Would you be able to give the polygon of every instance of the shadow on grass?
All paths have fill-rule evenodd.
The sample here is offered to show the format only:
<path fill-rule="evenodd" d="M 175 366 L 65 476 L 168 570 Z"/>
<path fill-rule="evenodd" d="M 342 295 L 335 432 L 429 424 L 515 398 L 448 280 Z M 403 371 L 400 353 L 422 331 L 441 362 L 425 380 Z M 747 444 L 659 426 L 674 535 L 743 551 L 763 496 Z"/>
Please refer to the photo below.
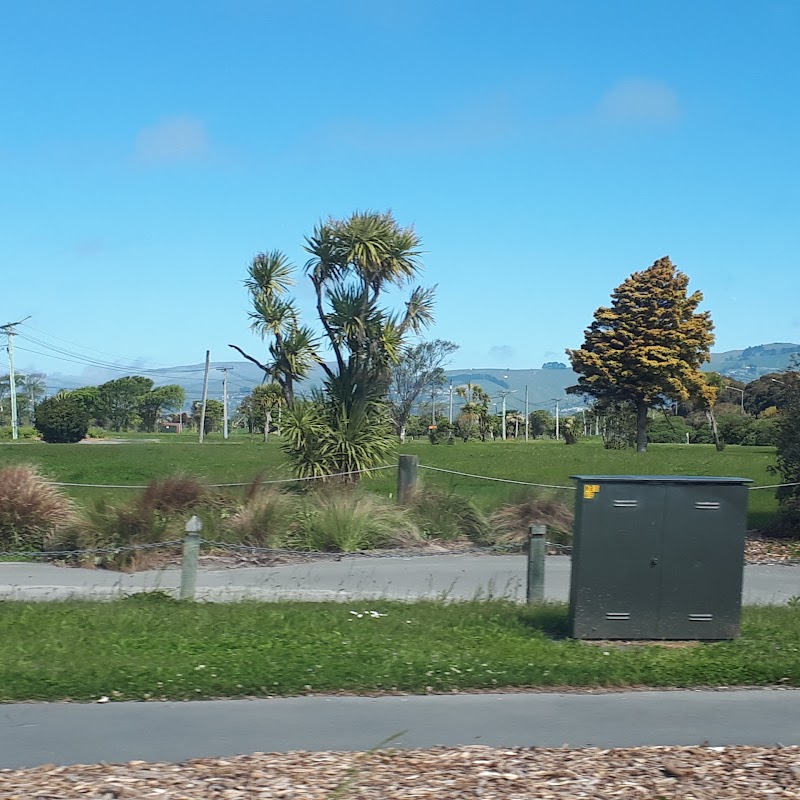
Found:
<path fill-rule="evenodd" d="M 564 639 L 568 637 L 569 630 L 568 607 L 561 603 L 544 603 L 535 605 L 525 606 L 519 609 L 519 621 L 523 626 L 531 631 L 537 631 L 550 639 Z"/>

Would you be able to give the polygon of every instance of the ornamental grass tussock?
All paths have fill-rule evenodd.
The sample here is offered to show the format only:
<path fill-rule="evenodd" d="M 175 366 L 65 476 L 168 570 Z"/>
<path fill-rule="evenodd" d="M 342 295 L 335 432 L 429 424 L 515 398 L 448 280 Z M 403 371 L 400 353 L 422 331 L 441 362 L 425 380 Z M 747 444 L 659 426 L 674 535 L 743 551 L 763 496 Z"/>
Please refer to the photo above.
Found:
<path fill-rule="evenodd" d="M 49 548 L 60 536 L 77 527 L 80 521 L 73 501 L 34 467 L 23 465 L 0 469 L 0 550 L 19 551 L 38 551 Z"/>
<path fill-rule="evenodd" d="M 490 515 L 489 522 L 494 544 L 521 545 L 526 543 L 530 526 L 536 524 L 546 525 L 548 531 L 548 540 L 559 544 L 570 545 L 574 513 L 570 506 L 550 494 L 532 489 L 523 489 L 515 492 L 511 499 Z"/>

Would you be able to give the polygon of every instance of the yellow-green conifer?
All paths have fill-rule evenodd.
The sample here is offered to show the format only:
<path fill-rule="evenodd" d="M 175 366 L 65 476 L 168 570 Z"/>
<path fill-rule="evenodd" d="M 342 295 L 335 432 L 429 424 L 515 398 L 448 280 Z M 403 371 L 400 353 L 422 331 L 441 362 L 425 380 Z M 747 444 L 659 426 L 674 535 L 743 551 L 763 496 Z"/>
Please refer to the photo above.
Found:
<path fill-rule="evenodd" d="M 702 292 L 687 293 L 689 277 L 678 270 L 668 257 L 663 257 L 645 270 L 634 273 L 613 291 L 611 306 L 597 309 L 591 326 L 585 331 L 585 342 L 579 350 L 566 350 L 573 368 L 579 375 L 578 385 L 567 390 L 605 400 L 630 402 L 637 410 L 637 450 L 647 450 L 647 409 L 660 405 L 665 397 L 676 402 L 693 398 L 706 408 L 713 406 L 717 389 L 709 385 L 699 367 L 710 358 L 710 348 L 714 342 L 713 327 L 709 312 L 696 312 L 703 298 Z"/>

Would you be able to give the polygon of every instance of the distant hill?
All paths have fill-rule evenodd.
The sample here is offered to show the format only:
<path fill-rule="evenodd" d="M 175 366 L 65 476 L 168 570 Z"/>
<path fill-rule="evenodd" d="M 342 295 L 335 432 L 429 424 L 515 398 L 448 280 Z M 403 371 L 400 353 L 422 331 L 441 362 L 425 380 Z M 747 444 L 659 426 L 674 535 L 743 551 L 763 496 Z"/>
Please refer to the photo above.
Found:
<path fill-rule="evenodd" d="M 502 391 L 508 392 L 506 401 L 507 409 L 525 410 L 525 387 L 528 386 L 529 410 L 540 408 L 555 409 L 554 398 L 561 399 L 561 408 L 582 408 L 581 398 L 565 395 L 565 389 L 576 382 L 577 376 L 571 369 L 504 370 L 488 369 L 450 370 L 446 371 L 447 378 L 455 387 L 468 384 L 478 385 L 498 402 L 502 401 Z M 213 362 L 209 385 L 209 397 L 221 399 L 223 375 L 219 368 L 228 368 L 229 401 L 233 407 L 261 381 L 263 376 L 261 370 L 249 362 L 243 361 Z M 149 373 L 158 385 L 169 383 L 177 383 L 183 386 L 187 393 L 187 402 L 200 398 L 202 391 L 202 363 L 170 368 Z M 308 392 L 322 383 L 323 373 L 321 367 L 316 367 L 310 377 L 299 386 L 301 392 Z M 445 396 L 448 391 L 446 387 L 443 393 L 435 399 L 437 404 L 446 402 Z M 458 407 L 461 401 L 456 398 L 453 406 Z M 182 371 L 189 373 L 187 377 L 179 377 Z M 428 402 L 430 398 L 422 397 L 421 402 Z"/>
<path fill-rule="evenodd" d="M 743 350 L 732 350 L 719 353 L 712 353 L 711 361 L 703 367 L 708 371 L 715 371 L 744 382 L 749 382 L 767 373 L 782 371 L 790 367 L 792 363 L 792 356 L 800 354 L 800 344 L 786 343 L 772 343 L 749 347 Z"/>
<path fill-rule="evenodd" d="M 543 369 L 509 370 L 488 368 L 447 370 L 445 374 L 454 387 L 470 383 L 478 385 L 492 396 L 493 402 L 502 403 L 502 393 L 506 392 L 507 409 L 524 410 L 526 386 L 528 391 L 528 407 L 530 411 L 540 408 L 554 410 L 556 397 L 560 402 L 561 409 L 567 412 L 584 407 L 580 396 L 566 395 L 565 389 L 577 383 L 577 376 L 571 369 L 554 366 L 558 362 L 548 362 Z M 800 345 L 789 343 L 772 343 L 712 354 L 711 361 L 702 367 L 707 371 L 715 371 L 747 383 L 767 373 L 785 370 L 791 366 L 792 356 L 800 353 Z M 228 368 L 229 398 L 232 408 L 262 380 L 262 372 L 252 363 L 243 360 L 213 362 L 209 385 L 209 396 L 218 399 L 222 397 L 222 368 Z M 191 364 L 146 372 L 159 385 L 177 383 L 185 387 L 188 403 L 201 397 L 203 364 Z M 301 392 L 311 390 L 321 384 L 323 376 L 322 367 L 316 367 L 309 378 L 300 387 Z M 59 375 L 55 382 L 67 388 L 84 385 L 77 377 Z M 97 384 L 120 375 L 116 373 L 97 380 Z M 436 399 L 437 404 L 446 402 L 446 391 Z M 453 406 L 458 407 L 461 401 L 456 400 Z M 430 398 L 421 398 L 424 403 Z M 135 367 L 130 374 L 136 374 Z"/>

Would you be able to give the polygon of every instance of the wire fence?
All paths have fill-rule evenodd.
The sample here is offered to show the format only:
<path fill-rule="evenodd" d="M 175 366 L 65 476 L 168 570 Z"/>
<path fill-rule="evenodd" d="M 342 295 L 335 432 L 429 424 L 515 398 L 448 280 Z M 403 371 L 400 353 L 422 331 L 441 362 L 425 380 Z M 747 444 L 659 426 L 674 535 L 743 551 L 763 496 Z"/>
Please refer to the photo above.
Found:
<path fill-rule="evenodd" d="M 339 560 L 343 559 L 432 557 L 466 555 L 517 554 L 523 551 L 523 545 L 504 544 L 450 548 L 434 546 L 414 548 L 396 548 L 350 551 L 345 552 L 261 547 L 201 538 L 199 542 L 201 548 L 213 551 L 226 551 L 237 554 L 278 558 L 300 558 L 310 560 Z M 182 548 L 186 541 L 181 539 L 161 542 L 92 548 L 62 550 L 10 551 L 0 551 L 0 558 L 8 559 L 15 558 L 23 559 L 70 560 L 83 556 L 116 555 L 124 553 Z M 564 554 L 571 554 L 572 546 L 554 542 L 546 542 L 547 549 Z"/>
<path fill-rule="evenodd" d="M 419 464 L 418 469 L 432 472 L 485 481 L 563 491 L 576 491 L 575 486 L 544 483 L 476 474 L 423 464 Z M 336 478 L 352 478 L 353 476 L 397 469 L 397 465 L 393 464 L 331 474 L 261 480 L 257 481 L 258 485 L 276 485 L 320 481 Z M 149 484 L 98 484 L 50 481 L 53 486 L 72 488 L 125 489 L 142 490 L 149 488 Z M 752 486 L 746 487 L 752 491 L 796 487 L 800 486 L 800 482 L 787 482 L 776 484 Z M 234 488 L 254 485 L 256 481 L 252 481 L 206 484 L 209 488 Z"/>
<path fill-rule="evenodd" d="M 45 550 L 27 551 L 0 551 L 0 558 L 14 558 L 31 559 L 42 558 L 50 560 L 66 560 L 75 558 L 79 556 L 100 555 L 115 555 L 128 552 L 145 551 L 182 547 L 184 543 L 183 539 L 150 543 L 146 543 L 79 549 Z"/>
<path fill-rule="evenodd" d="M 397 465 L 385 465 L 365 469 L 322 475 L 262 480 L 257 481 L 258 485 L 271 485 L 313 481 L 344 477 L 351 477 L 355 475 L 365 474 L 392 469 L 397 469 Z M 96 488 L 103 489 L 134 489 L 143 490 L 149 488 L 149 485 L 114 484 L 96 484 L 61 482 L 51 481 L 52 485 L 62 487 Z M 205 484 L 210 488 L 230 488 L 250 486 L 254 484 L 255 480 L 250 481 L 227 483 L 217 483 Z"/>
<path fill-rule="evenodd" d="M 518 485 L 560 490 L 575 491 L 575 487 L 531 482 L 517 480 L 490 476 L 486 476 L 420 464 L 418 468 L 430 471 L 483 480 Z"/>
<path fill-rule="evenodd" d="M 337 552 L 261 547 L 201 538 L 199 545 L 207 550 L 225 551 L 242 555 L 260 556 L 264 558 L 295 558 L 332 560 L 368 558 L 473 555 L 521 552 L 522 545 L 471 546 L 462 548 L 432 547 Z M 0 558 L 64 560 L 75 560 L 80 557 L 114 555 L 133 552 L 183 547 L 184 540 L 171 540 L 161 542 L 79 549 L 30 551 L 0 551 Z M 433 472 L 478 480 L 553 490 L 574 491 L 577 487 L 489 476 L 420 464 L 419 469 Z M 398 469 L 397 465 L 383 465 L 375 467 L 333 474 L 263 480 L 258 481 L 258 485 L 277 485 L 324 480 Z M 54 486 L 106 489 L 147 489 L 149 485 L 75 483 L 69 482 L 52 482 Z M 797 487 L 800 482 L 783 483 L 747 487 L 750 491 Z M 571 554 L 572 546 L 548 541 L 546 545 L 550 553 Z M 206 484 L 211 488 L 233 488 L 253 485 L 254 481 Z"/>

